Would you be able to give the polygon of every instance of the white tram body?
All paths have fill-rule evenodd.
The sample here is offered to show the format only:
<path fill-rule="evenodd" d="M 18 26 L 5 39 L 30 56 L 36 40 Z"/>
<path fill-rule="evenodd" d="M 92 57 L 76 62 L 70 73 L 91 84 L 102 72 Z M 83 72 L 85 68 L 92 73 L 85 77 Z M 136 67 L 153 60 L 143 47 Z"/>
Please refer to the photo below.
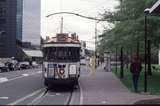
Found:
<path fill-rule="evenodd" d="M 45 40 L 42 45 L 43 57 L 44 57 L 43 66 L 43 70 L 44 84 L 47 86 L 55 84 L 67 83 L 68 84 L 78 84 L 78 79 L 80 76 L 80 53 L 81 47 L 79 39 L 78 41 L 78 36 L 75 35 L 77 34 L 72 34 L 71 37 L 66 33 L 59 33 L 61 34 L 57 34 L 56 37 L 53 37 L 50 39 Z"/>

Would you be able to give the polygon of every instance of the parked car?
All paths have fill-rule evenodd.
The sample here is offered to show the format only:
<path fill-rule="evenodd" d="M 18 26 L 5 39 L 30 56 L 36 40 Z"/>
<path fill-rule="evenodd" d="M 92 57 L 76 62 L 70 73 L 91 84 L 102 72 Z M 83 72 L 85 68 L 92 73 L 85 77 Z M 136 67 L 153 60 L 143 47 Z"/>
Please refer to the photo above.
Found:
<path fill-rule="evenodd" d="M 34 68 L 38 68 L 39 64 L 36 63 L 38 62 L 33 61 L 32 64 L 33 69 Z"/>
<path fill-rule="evenodd" d="M 10 62 L 6 62 L 5 65 L 7 68 L 8 66 L 9 71 L 14 71 L 15 69 L 15 68 L 14 64 Z"/>
<path fill-rule="evenodd" d="M 7 66 L 6 67 L 5 63 L 0 62 L 0 72 L 8 72 L 9 70 Z"/>
<path fill-rule="evenodd" d="M 86 60 L 84 56 L 82 59 L 81 57 L 80 64 L 82 65 L 86 65 Z"/>
<path fill-rule="evenodd" d="M 19 66 L 17 66 L 21 69 L 27 69 L 31 68 L 31 67 L 28 61 L 22 61 L 24 62 L 19 62 Z"/>

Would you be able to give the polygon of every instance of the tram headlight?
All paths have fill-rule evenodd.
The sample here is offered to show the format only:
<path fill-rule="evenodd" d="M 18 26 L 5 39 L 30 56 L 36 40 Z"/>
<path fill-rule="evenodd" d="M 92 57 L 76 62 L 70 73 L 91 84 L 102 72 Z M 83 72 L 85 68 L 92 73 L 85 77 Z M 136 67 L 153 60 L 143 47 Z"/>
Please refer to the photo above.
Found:
<path fill-rule="evenodd" d="M 65 70 L 64 69 L 60 69 L 59 72 L 62 76 L 65 72 Z"/>
<path fill-rule="evenodd" d="M 73 75 L 74 73 L 74 76 L 77 72 L 76 69 L 76 65 L 70 65 L 69 70 L 69 74 Z"/>

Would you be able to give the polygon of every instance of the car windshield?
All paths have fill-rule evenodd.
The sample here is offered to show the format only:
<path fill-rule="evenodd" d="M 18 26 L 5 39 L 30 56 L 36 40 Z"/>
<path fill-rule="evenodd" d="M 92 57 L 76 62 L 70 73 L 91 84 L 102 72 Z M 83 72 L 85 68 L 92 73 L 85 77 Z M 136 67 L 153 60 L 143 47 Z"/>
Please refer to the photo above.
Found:
<path fill-rule="evenodd" d="M 74 47 L 47 47 L 49 48 L 45 48 L 43 51 L 44 59 L 46 61 L 61 62 L 78 62 L 80 59 L 80 48 Z"/>

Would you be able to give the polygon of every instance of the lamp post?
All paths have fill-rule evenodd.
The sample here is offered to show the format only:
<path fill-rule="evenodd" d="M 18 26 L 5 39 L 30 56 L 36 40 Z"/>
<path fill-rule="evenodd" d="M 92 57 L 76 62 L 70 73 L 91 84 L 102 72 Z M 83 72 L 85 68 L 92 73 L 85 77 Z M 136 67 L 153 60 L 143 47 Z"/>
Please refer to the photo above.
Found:
<path fill-rule="evenodd" d="M 97 51 L 98 47 L 98 36 L 97 31 L 98 33 L 97 28 L 97 23 L 99 23 L 99 19 L 98 22 L 96 19 L 95 21 L 95 62 L 96 64 L 95 69 L 97 67 L 97 63 L 99 66 L 98 60 L 99 62 L 98 58 L 99 59 L 98 57 L 99 55 Z"/>
<path fill-rule="evenodd" d="M 150 9 L 148 8 L 144 10 L 145 15 L 145 19 L 144 26 L 145 24 L 144 28 L 145 34 L 144 36 L 145 40 L 145 64 L 144 77 L 144 92 L 147 92 L 147 63 L 148 59 L 147 52 L 147 14 L 149 13 Z"/>

